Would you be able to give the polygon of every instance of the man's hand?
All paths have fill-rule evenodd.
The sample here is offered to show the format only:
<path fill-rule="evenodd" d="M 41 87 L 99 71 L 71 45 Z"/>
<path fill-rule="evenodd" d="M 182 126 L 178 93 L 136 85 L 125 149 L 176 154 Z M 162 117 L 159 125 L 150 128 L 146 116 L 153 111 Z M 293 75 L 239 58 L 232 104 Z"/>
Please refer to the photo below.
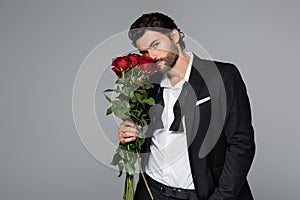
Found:
<path fill-rule="evenodd" d="M 134 123 L 127 120 L 126 120 L 121 123 L 119 128 L 118 129 L 118 133 L 120 142 L 123 144 L 134 141 L 136 139 L 138 132 L 139 129 L 141 129 L 141 126 L 136 126 Z"/>

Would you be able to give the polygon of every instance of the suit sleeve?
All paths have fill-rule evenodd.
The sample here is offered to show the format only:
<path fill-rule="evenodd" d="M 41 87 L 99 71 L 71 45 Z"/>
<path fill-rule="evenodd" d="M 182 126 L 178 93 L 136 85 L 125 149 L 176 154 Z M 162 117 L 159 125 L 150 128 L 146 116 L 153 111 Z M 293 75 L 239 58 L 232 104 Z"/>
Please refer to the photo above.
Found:
<path fill-rule="evenodd" d="M 255 152 L 254 131 L 251 120 L 251 110 L 249 100 L 247 93 L 246 87 L 238 70 L 234 65 L 230 64 L 225 68 L 224 79 L 223 78 L 226 91 L 227 101 L 227 108 L 226 119 L 223 130 L 225 134 L 227 144 L 226 155 L 222 173 L 220 177 L 218 186 L 215 189 L 209 200 L 233 200 L 237 198 L 246 178 L 254 157 Z"/>

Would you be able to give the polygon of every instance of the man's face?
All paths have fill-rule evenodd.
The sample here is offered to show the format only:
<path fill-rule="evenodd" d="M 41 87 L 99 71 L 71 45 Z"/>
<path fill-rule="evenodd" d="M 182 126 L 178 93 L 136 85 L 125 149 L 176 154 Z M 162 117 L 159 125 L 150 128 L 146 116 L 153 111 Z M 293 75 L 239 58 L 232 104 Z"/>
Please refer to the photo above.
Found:
<path fill-rule="evenodd" d="M 162 33 L 154 31 L 146 30 L 143 36 L 139 38 L 136 42 L 136 45 L 141 54 L 144 54 L 154 59 L 157 63 L 161 72 L 166 72 L 172 68 L 175 64 L 179 56 L 179 50 L 174 41 L 171 39 L 166 35 Z"/>

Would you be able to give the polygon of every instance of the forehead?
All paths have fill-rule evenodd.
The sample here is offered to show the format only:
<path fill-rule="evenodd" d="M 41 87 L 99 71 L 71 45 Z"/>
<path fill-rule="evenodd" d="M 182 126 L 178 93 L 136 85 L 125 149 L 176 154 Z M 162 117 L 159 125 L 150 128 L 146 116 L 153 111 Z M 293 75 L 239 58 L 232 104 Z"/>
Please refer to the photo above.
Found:
<path fill-rule="evenodd" d="M 158 40 L 164 40 L 169 38 L 164 34 L 160 32 L 148 30 L 146 30 L 144 34 L 137 40 L 136 39 L 136 44 L 137 48 L 141 49 L 145 48 L 149 48 L 150 45 L 153 41 Z"/>

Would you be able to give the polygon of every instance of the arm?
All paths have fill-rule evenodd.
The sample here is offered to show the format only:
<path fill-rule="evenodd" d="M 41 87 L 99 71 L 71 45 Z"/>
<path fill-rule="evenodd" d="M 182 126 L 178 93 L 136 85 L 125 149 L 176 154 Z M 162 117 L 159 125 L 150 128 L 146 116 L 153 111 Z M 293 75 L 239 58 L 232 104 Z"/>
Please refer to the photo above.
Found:
<path fill-rule="evenodd" d="M 238 70 L 234 65 L 229 65 L 228 70 L 224 76 L 224 82 L 226 90 L 227 100 L 227 110 L 226 119 L 224 127 L 224 131 L 227 144 L 225 160 L 222 173 L 220 177 L 218 186 L 215 189 L 209 200 L 223 200 L 236 199 L 245 181 L 254 157 L 255 152 L 254 131 L 251 122 L 251 111 L 248 97 L 246 87 Z"/>

